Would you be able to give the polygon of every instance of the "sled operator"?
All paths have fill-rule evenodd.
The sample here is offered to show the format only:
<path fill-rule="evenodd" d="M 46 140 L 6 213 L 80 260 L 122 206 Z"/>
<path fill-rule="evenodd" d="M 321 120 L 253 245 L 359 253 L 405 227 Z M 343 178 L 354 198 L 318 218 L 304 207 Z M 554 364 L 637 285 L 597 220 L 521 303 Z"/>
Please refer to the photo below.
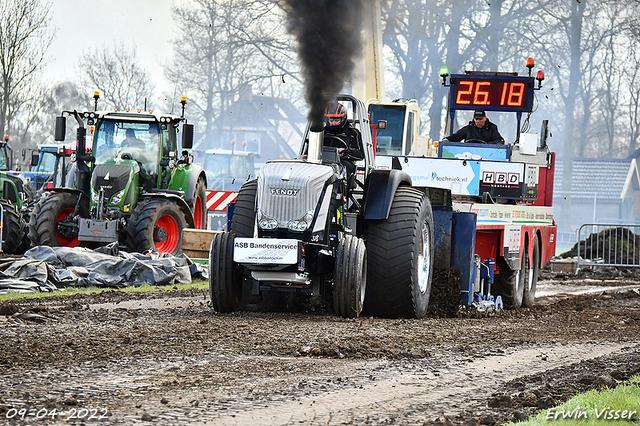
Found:
<path fill-rule="evenodd" d="M 495 144 L 504 144 L 504 140 L 500 134 L 497 125 L 492 122 L 488 119 L 484 110 L 475 110 L 474 113 L 473 120 L 453 134 L 447 137 L 443 138 L 443 141 L 459 142 L 463 140 L 469 142 L 474 140 L 480 142 Z"/>

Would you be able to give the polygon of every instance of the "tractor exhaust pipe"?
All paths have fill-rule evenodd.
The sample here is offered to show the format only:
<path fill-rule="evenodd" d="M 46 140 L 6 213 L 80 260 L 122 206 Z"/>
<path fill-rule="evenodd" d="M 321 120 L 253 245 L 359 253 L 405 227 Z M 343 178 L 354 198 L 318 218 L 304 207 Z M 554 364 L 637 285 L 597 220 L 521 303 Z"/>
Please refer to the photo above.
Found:
<path fill-rule="evenodd" d="M 90 197 L 90 184 L 91 178 L 90 169 L 84 160 L 90 159 L 86 155 L 86 131 L 83 120 L 78 112 L 74 110 L 73 114 L 78 124 L 77 134 L 76 159 L 76 188 Z"/>
<path fill-rule="evenodd" d="M 322 149 L 324 138 L 324 125 L 312 125 L 309 130 L 309 134 L 308 139 L 309 139 L 308 154 L 307 159 L 311 162 L 320 162 L 322 158 Z"/>

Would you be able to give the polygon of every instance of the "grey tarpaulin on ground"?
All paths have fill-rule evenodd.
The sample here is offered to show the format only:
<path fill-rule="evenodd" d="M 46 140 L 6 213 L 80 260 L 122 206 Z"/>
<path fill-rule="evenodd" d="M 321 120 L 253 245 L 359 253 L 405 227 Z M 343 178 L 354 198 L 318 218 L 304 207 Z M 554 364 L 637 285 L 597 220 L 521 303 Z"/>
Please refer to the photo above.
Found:
<path fill-rule="evenodd" d="M 0 259 L 0 292 L 13 291 L 49 291 L 67 287 L 87 287 L 91 286 L 117 288 L 147 284 L 158 285 L 166 285 L 191 282 L 192 278 L 206 279 L 206 268 L 192 262 L 187 256 L 153 253 L 149 256 L 137 253 L 119 252 L 115 244 L 93 250 L 81 247 L 74 248 L 38 246 L 28 250 L 22 258 L 8 258 Z"/>

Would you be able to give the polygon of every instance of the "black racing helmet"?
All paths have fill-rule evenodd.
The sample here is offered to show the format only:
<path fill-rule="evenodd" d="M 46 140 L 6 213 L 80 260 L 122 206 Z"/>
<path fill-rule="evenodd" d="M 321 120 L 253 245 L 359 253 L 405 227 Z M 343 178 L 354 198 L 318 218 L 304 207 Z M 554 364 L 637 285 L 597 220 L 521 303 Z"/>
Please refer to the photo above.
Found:
<path fill-rule="evenodd" d="M 345 106 L 336 101 L 332 101 L 327 107 L 325 111 L 325 118 L 327 130 L 336 129 L 342 129 L 345 125 L 347 121 L 347 112 Z M 336 120 L 339 119 L 339 124 L 331 124 L 330 120 Z"/>

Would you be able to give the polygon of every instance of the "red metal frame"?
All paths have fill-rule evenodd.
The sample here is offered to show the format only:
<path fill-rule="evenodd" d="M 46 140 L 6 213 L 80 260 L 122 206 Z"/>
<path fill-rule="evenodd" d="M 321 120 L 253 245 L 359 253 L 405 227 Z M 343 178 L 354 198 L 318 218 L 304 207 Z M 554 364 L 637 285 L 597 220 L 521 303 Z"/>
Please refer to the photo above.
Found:
<path fill-rule="evenodd" d="M 555 153 L 551 153 L 550 168 L 540 167 L 539 171 L 538 188 L 538 198 L 534 201 L 533 205 L 538 206 L 552 206 L 553 202 L 553 190 L 555 166 Z"/>
<path fill-rule="evenodd" d="M 488 258 L 492 258 L 496 259 L 495 268 L 495 273 L 498 274 L 508 272 L 508 267 L 504 261 L 497 261 L 504 256 L 503 249 L 504 225 L 479 225 L 476 231 L 476 239 L 474 253 L 480 256 L 483 261 Z M 533 259 L 533 252 L 534 248 L 532 243 L 537 235 L 539 238 L 541 251 L 540 266 L 545 265 L 555 254 L 555 246 L 557 227 L 554 220 L 554 225 L 523 225 L 521 228 L 521 237 L 520 254 L 525 244 L 529 241 L 527 255 L 529 259 Z"/>

